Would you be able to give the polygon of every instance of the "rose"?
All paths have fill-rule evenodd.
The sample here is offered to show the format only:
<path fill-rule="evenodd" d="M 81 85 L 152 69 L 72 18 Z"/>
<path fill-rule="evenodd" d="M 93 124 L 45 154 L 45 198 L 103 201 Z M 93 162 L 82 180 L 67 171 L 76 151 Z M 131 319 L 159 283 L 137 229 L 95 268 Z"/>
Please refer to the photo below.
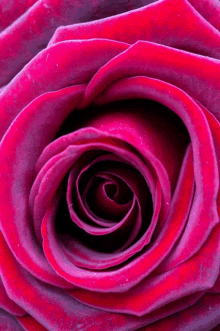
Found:
<path fill-rule="evenodd" d="M 153 43 L 142 42 L 130 47 L 122 42 L 107 41 L 103 39 L 55 44 L 37 56 L 3 91 L 1 97 L 3 134 L 15 115 L 19 114 L 3 138 L 1 148 L 1 227 L 3 234 L 1 243 L 2 255 L 1 273 L 2 281 L 2 308 L 16 316 L 18 321 L 27 329 L 40 329 L 42 325 L 51 330 L 89 329 L 93 318 L 98 328 L 133 330 L 145 325 L 149 330 L 161 327 L 170 329 L 191 328 L 211 328 L 218 323 L 218 267 L 219 234 L 218 223 L 218 183 L 219 123 L 212 114 L 219 118 L 217 106 L 218 61 L 211 58 L 218 57 L 217 48 L 207 46 L 207 40 L 218 42 L 218 33 L 185 2 L 174 6 L 175 17 L 191 17 L 184 22 L 199 23 L 199 28 L 187 41 L 175 39 L 175 29 L 166 36 L 154 32 L 157 38 L 161 37 L 171 48 Z M 120 232 L 114 231 L 113 236 L 103 237 L 114 239 L 129 232 L 128 241 L 125 235 L 123 253 L 111 254 L 104 252 L 91 259 L 91 250 L 84 248 L 88 241 L 75 238 L 73 247 L 69 237 L 60 235 L 61 228 L 54 234 L 53 216 L 60 205 L 60 193 L 66 189 L 57 185 L 72 166 L 67 185 L 67 200 L 70 214 L 84 230 L 100 232 L 100 228 L 88 225 L 74 214 L 72 188 L 85 174 L 79 174 L 81 170 L 90 171 L 82 191 L 82 204 L 86 205 L 87 194 L 92 188 L 96 198 L 100 196 L 100 189 L 109 188 L 108 205 L 112 203 L 114 207 L 108 210 L 108 215 L 128 207 L 131 199 L 123 204 L 116 204 L 110 199 L 117 185 L 135 198 L 134 215 L 121 223 Z M 164 1 L 153 6 L 102 22 L 101 31 L 97 22 L 85 27 L 85 32 L 92 31 L 91 37 L 109 37 L 107 33 L 118 32 L 117 21 L 121 25 L 141 17 L 146 22 L 145 14 L 159 13 L 168 8 L 172 18 L 172 2 Z M 177 131 L 184 128 L 169 111 L 152 103 L 141 102 L 134 114 L 128 103 L 118 104 L 111 109 L 105 106 L 111 102 L 131 98 L 152 99 L 171 109 L 181 117 L 190 134 L 191 143 L 184 155 L 188 141 L 185 132 L 180 136 Z M 133 244 L 141 219 L 139 210 L 146 208 L 145 198 L 148 193 L 145 180 L 150 189 L 154 206 L 152 221 L 137 243 Z M 81 113 L 88 115 L 91 111 L 90 104 L 95 104 L 96 115 L 86 121 L 78 120 L 81 129 L 63 137 L 62 130 L 69 132 L 61 124 L 75 106 L 79 110 L 73 112 L 72 120 Z M 50 43 L 70 38 L 72 33 L 79 39 L 84 37 L 83 25 L 69 30 L 59 29 Z M 4 318 L 11 325 L 17 322 L 5 312 Z M 191 53 L 175 50 L 173 46 L 202 55 L 197 57 Z M 80 209 L 80 195 L 74 197 L 75 206 Z M 186 25 L 182 26 L 177 22 L 178 34 L 180 26 L 188 37 Z M 90 204 L 93 208 L 100 200 L 91 200 L 90 194 Z M 53 137 L 61 127 L 60 139 Z M 106 220 L 104 232 L 111 227 Z M 182 142 L 174 144 L 175 135 Z M 103 269 L 114 266 L 113 270 L 99 271 Z M 147 107 L 152 110 L 146 113 L 142 109 Z M 135 35 L 136 39 L 150 38 Z M 115 28 L 110 31 L 109 21 Z M 73 51 L 76 58 L 75 63 L 72 57 Z M 112 153 L 103 155 L 103 150 Z M 79 304 L 77 300 L 84 302 L 84 306 Z M 102 310 L 89 308 L 91 305 Z M 172 22 L 167 16 L 165 22 Z M 138 253 L 131 260 L 131 254 Z M 118 164 L 123 160 L 123 167 Z"/>
<path fill-rule="evenodd" d="M 91 319 L 94 327 L 115 330 L 133 330 L 145 325 L 147 329 L 210 329 L 218 323 L 219 290 L 218 271 L 219 232 L 218 225 L 218 156 L 219 150 L 218 79 L 218 32 L 201 15 L 218 28 L 212 9 L 198 8 L 200 15 L 186 2 L 163 1 L 140 10 L 99 22 L 59 29 L 52 39 L 48 48 L 33 59 L 3 90 L 1 97 L 2 112 L 1 123 L 2 135 L 7 130 L 1 145 L 1 228 L 3 235 L 1 239 L 2 258 L 1 267 L 3 320 L 7 327 L 19 329 L 16 319 L 26 330 L 47 328 L 53 330 L 91 329 Z M 81 230 L 69 237 L 64 226 L 53 223 L 55 214 L 62 216 L 62 194 L 66 192 L 69 212 Z M 94 254 L 98 247 L 85 247 L 96 235 L 103 254 Z M 151 198 L 148 187 L 152 196 L 153 214 L 149 227 L 141 223 L 151 212 Z M 127 215 L 112 226 L 111 221 L 103 219 L 103 212 L 112 218 Z M 182 123 L 165 106 L 169 108 L 181 118 L 190 135 L 190 145 Z M 84 221 L 88 211 L 99 226 Z M 83 187 L 72 197 L 74 185 L 84 181 Z M 125 198 L 120 192 L 123 188 L 128 200 L 120 202 L 109 198 Z M 131 98 L 143 100 L 137 104 L 124 101 Z M 130 31 L 126 37 L 118 32 L 126 28 Z M 121 235 L 124 248 L 116 247 Z M 70 171 L 68 183 L 62 178 Z M 157 21 L 148 25 L 148 16 Z M 73 38 L 88 40 L 64 42 Z M 138 31 L 134 30 L 134 22 L 139 22 Z M 123 101 L 110 107 L 109 102 Z M 71 118 L 75 126 L 67 127 Z M 140 39 L 145 41 L 129 46 Z M 164 12 L 164 20 L 157 18 Z M 102 215 L 97 215 L 103 206 Z M 104 189 L 108 194 L 100 195 Z"/>
<path fill-rule="evenodd" d="M 207 2 L 163 0 L 149 6 L 104 20 L 58 28 L 49 43 L 48 47 L 37 55 L 21 70 L 22 66 L 40 50 L 57 26 L 70 23 L 65 16 L 66 8 L 61 6 L 61 18 L 56 24 L 51 20 L 52 29 L 47 29 L 47 20 L 40 21 L 36 19 L 45 9 L 55 19 L 55 11 L 49 2 L 37 2 L 26 14 L 1 34 L 4 48 L 2 66 L 2 85 L 7 84 L 1 91 L 1 162 L 0 166 L 1 274 L 1 317 L 3 329 L 26 330 L 136 330 L 142 327 L 146 330 L 182 330 L 211 329 L 219 323 L 219 205 L 219 153 L 220 149 L 218 97 L 219 83 L 219 4 L 213 1 Z M 12 52 L 12 47 L 8 47 L 17 33 L 23 36 L 19 45 L 13 45 L 18 54 L 12 59 L 5 54 Z M 25 22 L 31 22 L 31 36 L 26 34 Z M 30 42 L 24 55 L 23 44 L 28 38 Z M 48 31 L 45 35 L 41 27 Z M 18 74 L 9 82 L 19 69 Z"/>

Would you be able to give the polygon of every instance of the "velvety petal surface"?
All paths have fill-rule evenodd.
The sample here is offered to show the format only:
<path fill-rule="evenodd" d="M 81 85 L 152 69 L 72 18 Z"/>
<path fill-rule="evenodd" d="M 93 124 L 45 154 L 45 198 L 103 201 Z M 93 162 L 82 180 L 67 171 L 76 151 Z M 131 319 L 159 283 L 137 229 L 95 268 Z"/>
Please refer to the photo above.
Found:
<path fill-rule="evenodd" d="M 157 1 L 148 6 L 123 14 L 92 22 L 88 22 L 83 24 L 76 24 L 64 27 L 59 27 L 48 44 L 51 45 L 61 41 L 79 39 L 104 38 L 121 41 L 132 44 L 140 40 L 148 41 L 204 55 L 210 56 L 216 58 L 220 57 L 219 49 L 220 41 L 220 33 L 210 24 L 191 6 L 189 1 L 181 0 L 177 2 L 174 0 L 165 0 L 163 1 Z M 220 14 L 214 14 L 217 16 Z"/>
<path fill-rule="evenodd" d="M 15 331 L 24 331 L 24 329 L 13 315 L 10 314 L 3 310 L 0 310 L 0 330 L 2 331 L 6 330 Z"/>
<path fill-rule="evenodd" d="M 149 330 L 217 330 L 219 326 L 220 260 L 220 192 L 219 188 L 220 154 L 220 100 L 219 96 L 220 56 L 220 6 L 218 0 L 162 0 L 96 1 L 48 0 L 9 2 L 3 0 L 0 5 L 0 106 L 0 237 L 0 330 L 25 331 L 115 330 L 120 331 Z"/>
<path fill-rule="evenodd" d="M 89 84 L 86 93 L 86 102 L 93 100 L 95 96 L 99 94 L 110 84 L 124 77 L 135 76 L 146 76 L 162 80 L 182 89 L 192 97 L 196 99 L 219 119 L 219 81 L 220 61 L 212 58 L 197 55 L 154 43 L 138 41 L 137 43 L 121 54 L 110 61 L 98 71 Z M 169 95 L 169 88 L 167 92 Z"/>
<path fill-rule="evenodd" d="M 49 330 L 44 327 L 31 316 L 30 315 L 26 315 L 26 316 L 17 318 L 19 322 L 24 329 L 26 331 L 37 331 L 35 330 L 42 331 L 47 331 Z"/>
<path fill-rule="evenodd" d="M 0 80 L 0 86 L 6 84 L 37 54 L 46 47 L 48 42 L 57 28 L 62 25 L 88 21 L 117 14 L 141 6 L 142 2 L 139 0 L 123 0 L 119 2 L 114 0 L 98 2 L 93 0 L 85 0 L 81 1 L 65 0 L 60 1 L 52 0 L 34 0 L 24 1 L 20 0 L 16 3 L 12 0 L 10 2 L 3 0 L 0 6 L 0 12 L 1 18 L 0 29 L 10 25 L 0 33 L 0 47 L 1 51 L 0 60 L 0 69 L 2 74 Z M 30 9 L 25 11 L 28 7 Z"/>

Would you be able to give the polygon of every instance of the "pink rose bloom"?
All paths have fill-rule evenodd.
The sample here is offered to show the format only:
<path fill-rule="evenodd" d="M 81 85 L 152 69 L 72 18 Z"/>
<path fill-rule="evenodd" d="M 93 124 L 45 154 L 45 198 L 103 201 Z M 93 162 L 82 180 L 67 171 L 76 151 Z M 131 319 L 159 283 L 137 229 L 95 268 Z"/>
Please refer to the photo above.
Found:
<path fill-rule="evenodd" d="M 157 1 L 113 0 L 98 1 L 94 0 L 2 0 L 0 4 L 0 133 L 1 137 L 0 154 L 0 330 L 21 331 L 171 331 L 220 330 L 220 188 L 219 184 L 220 164 L 220 2 L 216 0 L 161 0 Z"/>

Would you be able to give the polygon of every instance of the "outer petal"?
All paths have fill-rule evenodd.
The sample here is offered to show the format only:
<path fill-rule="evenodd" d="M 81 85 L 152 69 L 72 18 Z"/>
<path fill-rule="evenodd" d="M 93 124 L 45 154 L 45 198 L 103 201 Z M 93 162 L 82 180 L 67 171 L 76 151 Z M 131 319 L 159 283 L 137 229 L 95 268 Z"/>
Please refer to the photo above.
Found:
<path fill-rule="evenodd" d="M 44 327 L 31 316 L 30 315 L 26 315 L 26 316 L 17 318 L 19 322 L 25 330 L 26 331 L 47 331 L 49 330 Z"/>
<path fill-rule="evenodd" d="M 7 312 L 0 309 L 0 331 L 24 331 L 23 327 L 18 322 L 15 316 L 12 315 L 8 313 Z"/>
<path fill-rule="evenodd" d="M 210 24 L 185 0 L 163 0 L 142 8 L 123 14 L 92 22 L 88 22 L 83 24 L 76 24 L 64 27 L 59 27 L 50 41 L 49 45 L 66 40 L 100 38 L 104 38 L 126 42 L 132 44 L 140 40 L 145 40 L 200 54 L 220 58 L 220 33 Z"/>
<path fill-rule="evenodd" d="M 195 292 L 209 289 L 213 286 L 218 275 L 218 270 L 214 270 L 215 266 L 219 266 L 219 262 L 218 253 L 220 249 L 220 228 L 218 225 L 203 248 L 192 258 L 169 271 L 156 276 L 149 276 L 136 286 L 130 290 L 124 293 L 116 293 L 112 294 L 94 293 L 79 289 L 75 289 L 68 292 L 73 295 L 73 297 L 84 303 L 107 311 L 122 312 L 141 316 L 171 302 Z"/>
<path fill-rule="evenodd" d="M 201 1 L 195 0 L 188 0 L 195 9 L 209 22 L 217 29 L 220 31 L 220 4 L 218 0 L 205 0 Z"/>
<path fill-rule="evenodd" d="M 28 201 L 28 197 L 34 174 L 34 165 L 42 150 L 53 138 L 63 121 L 74 108 L 82 97 L 85 86 L 77 86 L 38 96 L 46 91 L 56 90 L 58 88 L 89 81 L 98 68 L 115 55 L 127 48 L 125 44 L 103 40 L 61 43 L 50 48 L 38 55 L 7 87 L 0 95 L 2 109 L 0 116 L 5 125 L 5 130 L 12 120 L 23 107 L 30 103 L 16 119 L 1 144 L 1 156 L 5 159 L 1 163 L 1 180 L 6 179 L 9 197 L 1 184 L 3 190 L 0 199 L 7 199 L 6 207 L 10 200 L 12 204 L 11 208 L 1 209 L 0 213 L 6 213 L 6 223 L 1 219 L 1 227 L 11 248 L 15 253 L 18 260 L 32 272 L 47 281 L 60 285 L 64 282 L 57 279 L 57 275 L 53 273 L 53 281 L 50 277 L 51 271 L 42 251 L 38 246 L 32 232 L 30 225 L 30 219 Z M 38 80 L 34 78 L 40 70 L 42 74 Z M 11 235 L 13 221 L 15 226 L 14 236 Z M 23 238 L 21 227 L 23 228 L 27 238 Z M 42 265 L 47 269 L 46 275 L 42 271 Z M 45 64 L 47 60 L 50 64 L 49 69 Z M 8 182 L 12 183 L 12 187 L 8 186 Z M 14 176 L 10 179 L 6 178 L 9 176 Z M 14 220 L 9 223 L 9 218 Z M 75 57 L 75 64 L 73 57 L 73 52 Z M 61 75 L 64 71 L 66 75 Z M 63 112 L 59 112 L 62 107 Z M 15 181 L 15 172 L 17 177 Z"/>
<path fill-rule="evenodd" d="M 137 76 L 146 76 L 162 80 L 182 89 L 192 97 L 196 99 L 220 120 L 220 96 L 219 92 L 220 86 L 220 61 L 207 57 L 197 55 L 153 43 L 139 41 L 124 52 L 114 58 L 101 68 L 89 83 L 86 93 L 86 102 L 88 103 L 94 99 L 95 95 L 99 94 L 110 84 L 124 77 Z"/>
<path fill-rule="evenodd" d="M 19 262 L 41 279 L 54 283 L 59 286 L 64 286 L 63 280 L 58 277 L 48 264 L 42 250 L 37 244 L 36 239 L 33 232 L 31 216 L 29 210 L 29 205 L 28 201 L 30 190 L 34 176 L 34 167 L 39 156 L 42 150 L 51 140 L 62 122 L 68 115 L 81 99 L 85 89 L 85 86 L 76 86 L 59 91 L 46 94 L 37 99 L 19 116 L 11 127 L 8 140 L 6 135 L 4 140 L 1 145 L 1 156 L 3 159 L 1 163 L 1 187 L 3 190 L 0 194 L 0 199 L 6 199 L 5 208 L 0 208 L 0 213 L 5 214 L 6 218 L 4 224 L 4 217 L 1 218 L 1 225 L 7 241 Z M 8 193 L 4 190 L 3 178 L 6 180 Z M 12 162 L 9 157 L 15 158 Z M 12 205 L 9 207 L 8 202 L 10 201 Z M 59 112 L 61 107 L 64 112 Z M 17 172 L 17 180 L 15 180 L 16 174 Z M 11 182 L 11 186 L 7 185 Z M 8 222 L 9 218 L 12 221 Z M 8 194 L 12 197 L 7 196 Z"/>
<path fill-rule="evenodd" d="M 180 312 L 170 316 L 166 318 L 151 324 L 150 325 L 140 329 L 139 331 L 155 331 L 159 330 L 164 331 L 168 330 L 171 331 L 186 331 L 211 331 L 209 330 L 215 331 L 219 330 L 220 316 L 220 295 L 210 295 L 206 294 L 200 299 L 191 307 Z M 214 328 L 216 325 L 216 329 Z"/>
<path fill-rule="evenodd" d="M 126 44 L 107 40 L 91 40 L 89 41 L 74 41 L 60 43 L 43 51 L 39 54 L 13 79 L 11 83 L 6 86 L 0 95 L 0 120 L 1 124 L 0 131 L 1 138 L 13 120 L 21 110 L 37 97 L 44 93 L 57 90 L 74 85 L 88 83 L 100 67 L 112 58 L 117 55 L 128 47 Z"/>
<path fill-rule="evenodd" d="M 103 311 L 90 308 L 79 303 L 63 291 L 55 287 L 47 285 L 34 278 L 25 271 L 17 262 L 12 255 L 0 233 L 0 239 L 1 255 L 3 258 L 0 270 L 3 279 L 4 285 L 12 300 L 18 303 L 25 308 L 27 312 L 43 326 L 48 330 L 59 331 L 68 331 L 72 330 L 81 331 L 81 330 L 90 331 L 114 330 L 121 331 L 132 331 L 142 326 L 188 307 L 196 302 L 201 296 L 203 292 L 186 297 L 182 300 L 178 301 L 178 304 L 170 304 L 142 318 L 121 314 L 108 313 Z M 12 331 L 24 331 L 18 328 Z M 11 277 L 7 277 L 10 273 Z M 5 327 L 2 331 L 6 330 Z"/>
<path fill-rule="evenodd" d="M 10 2 L 6 0 L 2 0 L 0 6 L 0 32 L 8 26 L 21 15 L 38 0 L 19 0 L 21 1 L 11 0 Z"/>
<path fill-rule="evenodd" d="M 216 152 L 216 158 L 218 163 L 218 167 L 220 170 L 220 125 L 219 123 L 214 116 L 203 107 L 201 106 L 204 113 L 208 121 L 212 134 Z M 170 255 L 167 260 L 162 263 L 159 268 L 159 272 L 163 272 L 166 270 L 168 270 L 174 266 L 175 264 L 176 259 L 178 259 L 178 246 Z M 220 189 L 217 196 L 217 209 L 219 217 L 220 217 Z M 218 288 L 219 281 L 217 280 L 216 285 L 215 283 L 214 289 L 210 289 L 210 292 L 215 292 L 215 289 L 219 289 Z M 180 247 L 181 245 L 181 240 L 179 243 Z"/>
<path fill-rule="evenodd" d="M 0 82 L 0 86 L 8 83 L 22 68 L 29 61 L 40 51 L 45 47 L 55 31 L 57 27 L 78 22 L 88 21 L 101 18 L 107 16 L 112 15 L 141 6 L 141 0 L 122 0 L 119 5 L 117 0 L 105 0 L 100 2 L 92 0 L 39 0 L 11 25 L 0 34 L 0 69 L 1 73 Z M 4 2 L 8 4 L 12 1 L 2 0 L 3 26 L 7 25 L 11 20 L 7 14 L 7 10 Z M 16 1 L 20 3 L 16 7 L 23 11 L 21 1 Z M 12 15 L 16 16 L 18 15 L 15 11 Z M 36 1 L 31 0 L 30 5 Z M 4 18 L 7 21 L 4 23 Z"/>
<path fill-rule="evenodd" d="M 18 316 L 22 316 L 26 314 L 27 313 L 14 302 L 9 298 L 6 292 L 3 284 L 1 280 L 0 281 L 0 308 L 4 310 L 10 314 Z"/>

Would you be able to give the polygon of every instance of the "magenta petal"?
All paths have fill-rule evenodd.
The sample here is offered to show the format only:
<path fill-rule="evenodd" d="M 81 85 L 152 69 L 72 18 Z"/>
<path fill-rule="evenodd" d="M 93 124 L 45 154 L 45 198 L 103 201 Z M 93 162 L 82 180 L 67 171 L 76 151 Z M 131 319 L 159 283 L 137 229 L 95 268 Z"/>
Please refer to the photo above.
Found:
<path fill-rule="evenodd" d="M 149 42 L 138 41 L 135 45 L 131 46 L 128 50 L 115 57 L 100 69 L 92 79 L 88 85 L 86 93 L 86 103 L 90 103 L 97 95 L 102 93 L 106 87 L 120 79 L 131 76 L 146 76 L 161 80 L 173 85 L 183 90 L 193 98 L 197 100 L 202 104 L 220 120 L 219 108 L 220 102 L 219 90 L 220 86 L 219 78 L 220 72 L 220 61 L 209 57 L 202 56 L 188 52 L 181 51 L 177 49 Z M 166 98 L 169 98 L 169 86 L 167 88 Z M 201 94 L 201 89 L 207 92 Z"/>
<path fill-rule="evenodd" d="M 105 7 L 110 0 L 104 1 L 104 8 L 102 9 L 103 4 L 95 1 L 81 0 L 70 1 L 66 0 L 61 1 L 47 0 L 42 1 L 28 0 L 29 1 L 19 0 L 2 0 L 0 7 L 0 28 L 8 25 L 14 19 L 25 11 L 25 7 L 32 7 L 16 20 L 6 29 L 0 33 L 0 69 L 2 74 L 0 78 L 0 85 L 8 83 L 23 67 L 27 63 L 40 51 L 44 49 L 55 31 L 59 26 L 100 18 L 110 14 L 105 12 Z M 128 1 L 122 0 L 119 6 L 116 0 L 111 0 L 112 4 L 108 6 L 112 13 L 115 14 L 128 10 L 130 4 L 130 9 L 137 7 L 136 1 L 130 0 Z M 10 9 L 11 3 L 17 2 L 17 7 L 15 3 Z M 22 1 L 26 2 L 22 5 Z M 34 6 L 30 6 L 35 2 Z M 17 13 L 16 6 L 19 11 Z"/>
<path fill-rule="evenodd" d="M 26 314 L 26 312 L 15 303 L 15 302 L 11 300 L 7 294 L 3 284 L 1 280 L 0 281 L 0 308 L 6 311 L 10 314 L 18 316 L 22 316 Z"/>
<path fill-rule="evenodd" d="M 0 330 L 3 331 L 7 330 L 18 331 L 26 331 L 20 324 L 17 320 L 16 317 L 10 314 L 5 311 L 0 309 Z"/>
<path fill-rule="evenodd" d="M 190 307 L 179 312 L 177 314 L 171 315 L 165 318 L 155 322 L 139 330 L 142 331 L 156 331 L 160 329 L 163 330 L 164 324 L 171 331 L 177 331 L 175 330 L 183 331 L 187 330 L 194 331 L 199 331 L 197 330 L 206 331 L 218 331 L 219 329 L 220 317 L 219 319 L 220 307 L 220 299 L 219 295 L 209 295 L 205 295 Z"/>
<path fill-rule="evenodd" d="M 81 135 L 79 142 L 87 136 L 93 135 L 94 140 L 95 138 L 94 134 L 96 131 L 96 138 L 108 136 L 100 131 L 92 129 L 85 129 L 84 131 L 80 131 L 59 139 L 48 146 L 39 159 L 38 164 L 45 157 L 45 162 L 48 155 L 52 156 L 49 160 L 41 169 L 32 187 L 30 195 L 30 202 L 31 206 L 34 210 L 35 228 L 38 234 L 38 238 L 40 238 L 40 225 L 43 217 L 46 212 L 49 203 L 60 183 L 74 162 L 76 162 L 81 154 L 84 153 L 87 149 L 92 147 L 91 143 L 87 145 L 76 145 L 71 145 L 74 141 L 74 139 L 78 139 Z M 140 162 L 137 156 L 128 152 L 124 143 L 123 145 L 126 149 L 117 149 L 119 148 L 108 143 L 103 145 L 103 150 L 108 150 L 122 156 L 126 159 L 136 168 L 142 169 L 141 172 L 145 177 L 149 172 L 143 162 Z M 76 215 L 75 220 L 80 227 L 84 227 L 84 222 L 82 223 Z M 61 148 L 65 148 L 67 149 L 53 157 L 54 149 L 58 152 L 63 150 Z M 97 145 L 100 150 L 101 144 L 96 144 L 94 143 L 93 149 L 95 150 Z M 102 230 L 97 228 L 96 230 L 97 234 L 102 232 Z M 90 227 L 93 232 L 95 230 L 91 227 L 87 226 L 87 232 Z M 146 180 L 150 179 L 147 175 Z M 56 182 L 52 179 L 56 178 Z"/>
<path fill-rule="evenodd" d="M 101 331 L 102 329 L 106 330 L 115 329 L 118 331 L 125 331 L 135 329 L 161 318 L 185 308 L 196 302 L 202 293 L 192 295 L 179 302 L 179 305 L 167 305 L 167 307 L 160 309 L 154 313 L 150 314 L 143 318 L 132 316 L 105 312 L 101 310 L 93 309 L 79 303 L 64 291 L 39 281 L 30 275 L 17 263 L 7 246 L 2 236 L 0 236 L 1 251 L 4 258 L 1 265 L 1 273 L 4 279 L 4 285 L 10 296 L 14 301 L 22 305 L 31 316 L 42 326 L 48 330 L 61 331 L 65 331 L 69 329 L 73 329 L 77 326 L 86 330 L 91 330 L 91 320 L 93 320 L 94 327 Z M 24 331 L 21 327 L 15 331 Z M 8 271 L 13 277 L 8 277 Z M 6 319 L 6 326 L 10 325 Z M 12 281 L 16 278 L 16 282 Z M 5 324 L 4 315 L 3 320 Z"/>
<path fill-rule="evenodd" d="M 6 155 L 3 159 L 0 165 L 1 179 L 0 195 L 1 205 L 6 207 L 0 209 L 1 217 L 1 229 L 11 249 L 20 263 L 37 277 L 47 282 L 61 286 L 70 286 L 53 271 L 46 260 L 42 250 L 38 245 L 34 234 L 32 220 L 30 216 L 28 200 L 34 174 L 34 166 L 42 150 L 51 140 L 56 133 L 60 125 L 73 108 L 80 100 L 84 92 L 84 86 L 74 86 L 74 87 L 42 95 L 29 105 L 16 119 L 1 144 L 1 156 Z M 64 112 L 60 113 L 60 107 L 63 107 Z M 46 133 L 43 136 L 42 132 Z"/>
<path fill-rule="evenodd" d="M 218 0 L 205 0 L 201 1 L 193 0 L 188 0 L 195 9 L 209 22 L 217 29 L 220 31 L 220 19 L 219 21 L 220 15 L 220 4 Z"/>
<path fill-rule="evenodd" d="M 26 331 L 47 331 L 49 330 L 44 327 L 31 316 L 29 315 L 27 315 L 23 317 L 18 317 L 17 319 L 22 326 L 25 330 Z"/>
<path fill-rule="evenodd" d="M 0 95 L 0 99 L 2 110 L 0 113 L 1 128 L 0 129 L 1 138 L 14 119 L 21 111 L 25 107 L 36 98 L 44 93 L 57 90 L 75 85 L 88 83 L 92 77 L 102 65 L 118 54 L 128 48 L 126 44 L 108 40 L 94 40 L 83 41 L 71 41 L 57 44 L 41 52 L 24 67 L 19 73 L 4 89 Z"/>
<path fill-rule="evenodd" d="M 31 0 L 27 1 L 25 0 L 19 1 L 13 0 L 9 2 L 6 0 L 2 0 L 1 3 L 1 16 L 0 31 L 4 30 L 7 27 L 15 20 L 26 11 L 30 7 L 36 2 L 39 0 Z"/>
<path fill-rule="evenodd" d="M 137 232 L 132 232 L 132 236 L 128 239 L 129 241 L 120 249 L 119 254 L 102 254 L 102 253 L 93 251 L 81 244 L 74 238 L 65 239 L 65 244 L 68 248 L 66 252 L 72 262 L 79 266 L 87 268 L 98 269 L 106 268 L 122 262 L 142 249 L 150 240 L 155 227 L 160 210 L 161 202 L 161 190 L 159 185 L 157 185 L 156 192 L 153 191 L 154 211 L 152 219 L 149 227 L 140 239 L 128 249 L 121 254 L 120 251 L 124 250 L 133 239 Z M 125 231 L 125 227 L 123 225 L 127 223 L 128 219 L 126 218 L 110 227 L 103 229 L 93 229 L 90 230 L 80 219 L 78 219 L 71 202 L 70 197 L 70 189 L 67 192 L 67 199 L 72 217 L 73 221 L 77 221 L 77 224 L 87 232 L 94 234 L 104 234 L 119 230 L 119 235 Z M 132 170 L 126 171 L 126 169 L 121 170 L 116 168 L 111 170 L 112 174 L 119 176 L 125 180 L 135 195 L 139 206 L 139 211 L 146 205 L 145 196 L 142 196 L 140 189 L 137 184 L 140 183 L 136 174 L 137 183 L 129 178 L 132 174 Z M 150 221 L 151 215 L 145 215 L 144 219 L 142 214 L 142 223 L 146 223 Z M 133 219 L 134 229 L 138 224 L 138 219 Z M 99 157 L 95 162 L 101 161 L 101 158 L 105 160 L 107 156 L 103 157 Z M 100 173 L 106 174 L 103 167 Z M 117 231 L 113 240 L 116 240 Z M 115 156 L 110 158 L 108 159 L 115 159 Z M 133 214 L 129 213 L 129 217 Z M 72 184 L 72 179 L 70 183 Z M 139 217 L 141 222 L 140 215 Z"/>
<path fill-rule="evenodd" d="M 75 289 L 71 292 L 73 297 L 81 301 L 94 307 L 110 311 L 127 313 L 141 316 L 182 297 L 198 291 L 207 290 L 213 286 L 217 277 L 220 264 L 218 254 L 220 247 L 220 238 L 219 225 L 212 233 L 205 246 L 192 258 L 167 272 L 154 276 L 150 276 L 145 279 L 136 286 L 129 290 L 123 293 L 113 293 L 106 295 L 106 293 L 96 293 L 79 289 Z M 178 286 L 181 282 L 181 287 Z"/>
<path fill-rule="evenodd" d="M 110 254 L 97 252 L 93 251 L 85 246 L 85 245 L 80 243 L 75 240 L 68 240 L 70 241 L 65 240 L 66 249 L 64 248 L 67 255 L 72 262 L 76 265 L 81 267 L 100 270 L 101 269 L 108 268 L 123 262 L 124 261 L 135 254 L 138 251 L 145 245 L 148 239 L 150 230 L 148 230 L 145 235 L 129 248 L 121 252 L 121 250 L 117 253 Z M 160 205 L 156 204 L 157 208 L 154 213 L 154 217 L 152 220 L 152 224 L 151 228 L 153 227 L 158 216 L 158 210 Z"/>
<path fill-rule="evenodd" d="M 37 280 L 27 273 L 16 261 L 1 236 L 0 238 L 1 252 L 3 253 L 4 261 L 2 259 L 1 272 L 4 279 L 4 284 L 12 299 L 22 305 L 33 318 L 48 330 L 61 331 L 65 331 L 69 329 L 73 329 L 77 326 L 86 330 L 91 330 L 91 321 L 93 321 L 94 330 L 108 330 L 115 329 L 118 331 L 125 331 L 135 329 L 179 311 L 195 303 L 202 294 L 194 294 L 179 301 L 177 305 L 170 304 L 142 318 L 122 314 L 108 313 L 101 310 L 93 309 L 79 303 L 73 298 L 65 293 L 66 292 L 57 288 L 58 287 L 49 286 L 44 283 Z M 8 270 L 13 277 L 8 277 Z M 19 327 L 16 331 L 24 330 Z M 17 282 L 12 281 L 16 278 Z M 18 281 L 19 286 L 16 285 Z"/>
<path fill-rule="evenodd" d="M 116 314 L 110 314 L 87 307 L 79 303 L 63 290 L 56 287 L 47 285 L 43 282 L 39 281 L 24 270 L 15 260 L 1 234 L 0 235 L 0 245 L 3 258 L 0 267 L 4 285 L 11 298 L 14 302 L 18 303 L 39 323 L 48 330 L 63 331 L 70 329 L 74 330 L 77 325 L 85 327 L 88 329 L 88 325 L 90 325 L 91 319 L 95 318 L 97 327 L 103 327 L 107 329 L 113 324 L 115 327 L 125 331 L 127 326 L 132 325 L 143 325 L 129 317 L 121 318 L 117 319 L 118 315 Z M 17 327 L 17 321 L 10 315 L 7 313 L 0 314 L 0 318 L 3 318 L 1 325 L 4 326 L 16 326 L 16 331 L 24 331 L 21 326 Z M 13 282 L 15 278 L 17 282 Z M 10 272 L 11 277 L 8 276 Z"/>
<path fill-rule="evenodd" d="M 83 24 L 76 24 L 68 26 L 63 26 L 58 28 L 50 41 L 49 45 L 62 41 L 69 40 L 99 38 L 104 38 L 126 42 L 132 44 L 140 40 L 149 41 L 192 52 L 212 57 L 220 58 L 220 33 L 210 24 L 192 7 L 188 1 L 182 0 L 165 0 L 163 1 L 157 1 L 148 6 L 123 14 L 92 22 L 88 22 Z M 216 13 L 213 7 L 211 20 L 219 24 L 219 11 Z M 203 7 L 194 0 L 192 0 L 196 7 Z M 211 13 L 204 7 L 205 16 Z"/>

